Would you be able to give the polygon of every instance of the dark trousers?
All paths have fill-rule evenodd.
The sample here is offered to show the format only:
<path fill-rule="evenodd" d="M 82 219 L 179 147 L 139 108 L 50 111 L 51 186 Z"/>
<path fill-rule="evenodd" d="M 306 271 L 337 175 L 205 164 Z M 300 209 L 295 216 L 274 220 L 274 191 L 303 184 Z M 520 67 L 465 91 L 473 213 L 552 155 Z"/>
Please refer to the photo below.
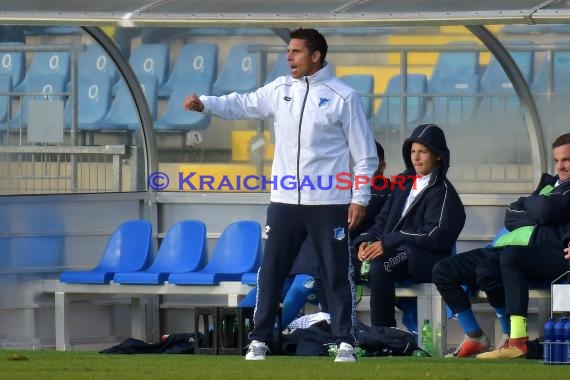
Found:
<path fill-rule="evenodd" d="M 349 256 L 349 239 L 347 222 L 348 212 L 348 205 L 324 205 L 314 206 L 271 203 L 267 210 L 267 238 L 262 262 L 258 277 L 258 293 L 254 315 L 254 328 L 248 339 L 271 343 L 278 304 L 284 280 L 289 273 L 302 243 L 308 234 L 311 238 L 321 270 L 323 284 L 328 302 L 331 319 L 331 330 L 338 342 L 354 343 L 353 328 L 356 319 L 354 295 L 354 285 L 352 281 L 353 270 Z"/>
<path fill-rule="evenodd" d="M 499 262 L 498 249 L 490 249 L 480 248 L 447 257 L 438 262 L 434 267 L 432 273 L 433 281 L 442 297 L 454 314 L 471 308 L 469 295 L 462 286 L 468 286 L 471 290 L 476 289 L 481 289 L 486 293 L 489 303 L 494 307 L 501 307 L 505 306 L 505 300 L 503 284 L 500 273 Z"/>
<path fill-rule="evenodd" d="M 396 300 L 395 291 L 396 283 L 406 278 L 410 278 L 414 283 L 428 283 L 433 281 L 431 276 L 433 265 L 444 256 L 434 254 L 430 252 L 417 247 L 402 246 L 402 247 L 392 252 L 386 252 L 381 256 L 371 262 L 369 278 L 369 285 L 371 293 L 370 301 L 371 317 L 371 324 L 374 326 L 396 326 L 395 313 Z"/>
<path fill-rule="evenodd" d="M 499 248 L 481 248 L 451 256 L 439 262 L 433 269 L 433 280 L 442 297 L 454 314 L 472 307 L 468 295 L 460 285 L 466 285 L 473 288 L 478 288 L 486 293 L 489 303 L 494 307 L 505 307 L 507 314 L 527 316 L 528 308 L 528 290 L 530 282 L 550 282 L 568 270 L 568 263 L 561 248 L 533 245 L 529 246 L 510 246 Z"/>

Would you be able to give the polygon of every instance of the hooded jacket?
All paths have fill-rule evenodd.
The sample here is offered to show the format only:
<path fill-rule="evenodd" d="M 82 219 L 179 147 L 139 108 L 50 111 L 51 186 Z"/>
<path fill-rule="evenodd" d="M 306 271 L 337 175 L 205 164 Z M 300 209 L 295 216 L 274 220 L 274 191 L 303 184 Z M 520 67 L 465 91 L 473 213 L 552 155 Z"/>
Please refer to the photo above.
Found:
<path fill-rule="evenodd" d="M 559 249 L 561 240 L 563 241 L 565 235 L 570 229 L 570 180 L 562 182 L 557 186 L 547 195 L 541 195 L 540 192 L 545 186 L 553 186 L 558 181 L 559 177 L 544 173 L 543 174 L 535 190 L 530 195 L 520 198 L 508 206 L 505 215 L 505 227 L 510 231 L 525 226 L 535 226 L 529 242 L 530 245 L 538 245 L 551 247 L 555 249 Z"/>
<path fill-rule="evenodd" d="M 457 192 L 446 176 L 450 163 L 450 154 L 443 131 L 437 126 L 433 124 L 425 124 L 417 127 L 403 143 L 402 152 L 406 170 L 401 175 L 407 178 L 415 176 L 416 172 L 411 160 L 411 147 L 414 142 L 419 143 L 429 148 L 433 152 L 441 156 L 440 164 L 435 168 L 426 187 L 416 197 L 403 216 L 402 211 L 414 182 L 413 180 L 406 180 L 402 188 L 396 185 L 391 196 L 375 219 L 375 225 L 355 239 L 356 246 L 364 241 L 372 242 L 381 241 L 386 252 L 390 252 L 403 245 L 420 247 L 436 254 L 449 255 L 464 225 L 466 216 L 463 205 Z"/>
<path fill-rule="evenodd" d="M 287 76 L 283 76 L 251 93 L 241 94 L 234 93 L 220 97 L 200 96 L 205 112 L 226 119 L 266 118 L 274 115 L 275 149 L 271 179 L 271 201 L 290 204 L 317 205 L 357 203 L 366 207 L 370 198 L 370 184 L 352 186 L 352 190 L 336 183 L 336 177 L 340 174 L 371 177 L 379 164 L 373 136 L 367 121 L 359 93 L 334 76 L 330 65 L 326 65 L 313 75 L 297 79 Z"/>

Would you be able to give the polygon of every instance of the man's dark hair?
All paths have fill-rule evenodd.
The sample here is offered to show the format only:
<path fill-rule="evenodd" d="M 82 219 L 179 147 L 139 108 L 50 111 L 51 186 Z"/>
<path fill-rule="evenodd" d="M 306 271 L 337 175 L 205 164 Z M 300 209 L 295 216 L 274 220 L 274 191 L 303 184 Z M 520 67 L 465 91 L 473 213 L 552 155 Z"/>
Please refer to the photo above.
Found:
<path fill-rule="evenodd" d="M 376 141 L 375 142 L 377 152 L 378 160 L 379 158 L 379 163 L 383 162 L 385 160 L 385 156 L 384 150 L 381 144 Z"/>
<path fill-rule="evenodd" d="M 315 29 L 309 28 L 299 28 L 290 32 L 290 39 L 300 39 L 306 41 L 306 45 L 310 53 L 312 54 L 317 51 L 320 51 L 321 55 L 321 64 L 325 64 L 324 63 L 328 49 L 328 45 L 324 36 L 319 32 Z"/>
<path fill-rule="evenodd" d="M 552 149 L 563 145 L 570 144 L 570 133 L 566 133 L 556 138 L 552 145 Z"/>

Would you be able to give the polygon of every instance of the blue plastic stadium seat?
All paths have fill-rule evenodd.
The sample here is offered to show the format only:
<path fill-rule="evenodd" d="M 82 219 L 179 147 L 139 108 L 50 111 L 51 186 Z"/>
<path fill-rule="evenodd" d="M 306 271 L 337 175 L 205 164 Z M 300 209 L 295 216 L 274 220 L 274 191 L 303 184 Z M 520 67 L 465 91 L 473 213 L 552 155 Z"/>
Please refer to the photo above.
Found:
<path fill-rule="evenodd" d="M 8 75 L 0 75 L 0 94 L 4 93 L 4 95 L 0 95 L 0 129 L 6 129 L 6 123 L 11 117 L 10 113 L 11 105 L 11 98 L 9 94 L 12 89 L 12 77 Z"/>
<path fill-rule="evenodd" d="M 215 246 L 210 259 L 205 268 L 199 271 L 175 274 L 171 274 L 168 279 L 169 283 L 180 285 L 215 285 L 222 281 L 240 281 L 243 274 L 248 272 L 252 272 L 258 269 L 261 259 L 261 227 L 258 222 L 249 220 L 240 220 L 232 223 L 225 228 Z"/>
<path fill-rule="evenodd" d="M 28 124 L 29 108 L 30 99 L 41 100 L 63 100 L 64 96 L 60 94 L 66 91 L 67 80 L 65 76 L 57 74 L 44 74 L 31 77 L 26 77 L 25 92 L 36 95 L 23 96 L 21 111 L 16 113 L 10 122 L 12 129 L 20 129 L 18 128 L 26 129 Z"/>
<path fill-rule="evenodd" d="M 124 223 L 117 227 L 109 239 L 107 245 L 97 266 L 91 270 L 67 270 L 62 272 L 60 276 L 60 281 L 67 283 L 80 283 L 103 284 L 109 283 L 116 272 L 131 272 L 143 270 L 147 267 L 151 258 L 151 250 L 152 228 L 151 224 L 147 221 L 143 220 L 132 220 Z"/>
<path fill-rule="evenodd" d="M 471 121 L 476 113 L 479 100 L 477 96 L 480 86 L 478 74 L 457 74 L 448 76 L 439 82 L 438 86 L 433 89 L 432 98 L 432 105 L 429 109 L 425 117 L 425 121 L 431 123 L 435 123 L 444 128 L 458 128 Z"/>
<path fill-rule="evenodd" d="M 112 78 L 105 74 L 96 74 L 92 75 L 82 75 L 78 77 L 77 112 L 78 129 L 93 130 L 99 128 L 99 123 L 105 116 L 109 110 L 112 98 L 111 94 L 112 90 Z M 64 121 L 66 129 L 71 127 L 71 101 L 67 100 L 64 112 Z"/>
<path fill-rule="evenodd" d="M 378 129 L 399 130 L 401 122 L 400 116 L 401 108 L 401 94 L 400 87 L 401 75 L 395 75 L 389 81 L 385 92 L 381 99 L 380 105 L 373 118 L 372 124 Z M 426 109 L 426 103 L 427 77 L 422 74 L 408 74 L 407 79 L 407 110 L 406 125 L 410 126 L 416 124 L 424 116 Z"/>
<path fill-rule="evenodd" d="M 25 76 L 25 55 L 24 51 L 18 51 L 17 47 L 23 47 L 24 43 L 2 43 L 0 46 L 5 47 L 14 47 L 15 51 L 4 51 L 0 52 L 0 75 L 7 75 L 11 77 L 12 83 L 12 87 L 18 86 L 21 83 Z"/>
<path fill-rule="evenodd" d="M 505 227 L 503 226 L 496 234 L 491 242 L 485 246 L 485 248 L 489 248 L 493 247 L 497 240 L 510 231 Z"/>
<path fill-rule="evenodd" d="M 98 74 L 106 75 L 110 77 L 113 83 L 117 80 L 119 72 L 116 66 L 104 49 L 97 43 L 92 43 L 86 46 L 86 50 L 81 53 L 78 63 L 78 76 L 82 76 Z"/>
<path fill-rule="evenodd" d="M 373 105 L 374 85 L 374 77 L 369 74 L 354 74 L 350 75 L 344 75 L 339 78 L 356 90 L 361 96 L 362 101 L 364 108 L 365 114 L 368 119 L 372 116 Z"/>
<path fill-rule="evenodd" d="M 506 74 L 494 56 L 492 56 L 481 78 L 481 91 L 485 92 L 502 88 L 506 91 L 512 90 L 512 85 Z M 533 45 L 532 41 L 524 41 L 518 40 L 516 41 L 509 41 L 506 48 L 511 47 L 514 49 L 508 51 L 517 65 L 523 76 L 529 83 L 532 83 L 534 72 L 534 51 L 517 51 L 516 46 L 524 47 L 528 47 Z"/>
<path fill-rule="evenodd" d="M 27 89 L 27 84 L 30 78 L 35 78 L 39 76 L 50 75 L 58 75 L 64 77 L 64 82 L 67 86 L 70 76 L 70 54 L 67 52 L 36 52 L 33 57 L 32 62 L 26 73 L 24 80 L 13 89 L 17 92 L 21 92 Z"/>
<path fill-rule="evenodd" d="M 448 47 L 455 47 L 466 48 L 473 47 L 474 51 L 448 51 L 440 52 L 432 73 L 429 80 L 428 87 L 428 92 L 434 92 L 436 88 L 441 86 L 441 82 L 450 75 L 479 74 L 479 56 L 478 45 L 473 42 L 454 42 L 446 45 Z"/>
<path fill-rule="evenodd" d="M 218 44 L 207 44 L 186 44 L 180 51 L 168 80 L 159 89 L 159 96 L 163 97 L 170 95 L 174 87 L 178 85 L 184 85 L 190 87 L 196 83 L 208 85 L 206 91 L 198 94 L 211 94 L 211 87 L 215 80 L 217 74 L 218 48 Z"/>
<path fill-rule="evenodd" d="M 206 83 L 196 83 L 189 85 L 176 85 L 170 96 L 165 108 L 163 115 L 156 121 L 154 126 L 156 131 L 160 132 L 171 131 L 179 131 L 202 130 L 207 129 L 211 120 L 211 116 L 207 114 L 196 112 L 189 112 L 184 109 L 182 105 L 185 98 L 189 93 L 202 94 L 208 94 L 210 85 Z"/>
<path fill-rule="evenodd" d="M 161 284 L 166 281 L 170 273 L 180 273 L 197 271 L 203 268 L 207 261 L 206 227 L 203 222 L 195 220 L 186 220 L 175 224 L 168 230 L 161 244 L 155 259 L 149 268 L 143 271 L 131 272 L 120 272 L 115 274 L 114 278 L 114 282 L 127 284 Z"/>
<path fill-rule="evenodd" d="M 570 43 L 567 51 L 559 50 L 553 50 L 552 55 L 552 68 L 549 68 L 550 64 L 547 59 L 542 60 L 538 67 L 531 86 L 531 89 L 534 95 L 545 96 L 549 86 L 548 77 L 550 73 L 550 69 L 552 69 L 552 81 L 550 90 L 555 93 L 558 92 L 566 93 L 570 92 Z"/>
<path fill-rule="evenodd" d="M 212 89 L 213 95 L 218 96 L 225 95 L 234 92 L 244 93 L 256 90 L 259 85 L 258 80 L 260 70 L 264 70 L 264 65 L 260 62 L 256 53 L 249 53 L 248 50 L 249 45 L 245 44 L 236 44 L 231 49 L 224 61 L 221 71 Z"/>
<path fill-rule="evenodd" d="M 107 114 L 98 124 L 97 130 L 135 130 L 139 128 L 140 122 L 133 99 L 125 82 L 121 79 L 118 83 L 118 90 Z M 158 105 L 158 85 L 156 77 L 152 75 L 144 75 L 140 74 L 138 78 L 144 92 L 153 120 L 156 120 Z"/>
<path fill-rule="evenodd" d="M 158 86 L 162 86 L 168 80 L 169 66 L 169 45 L 165 43 L 159 43 L 155 44 L 142 44 L 134 48 L 131 53 L 129 60 L 130 65 L 137 76 L 146 75 L 153 75 L 157 78 Z"/>
<path fill-rule="evenodd" d="M 249 285 L 257 285 L 257 282 L 258 272 L 251 272 L 247 273 L 244 273 L 241 278 L 241 283 Z"/>
<path fill-rule="evenodd" d="M 281 53 L 276 56 L 274 64 L 272 66 L 270 71 L 267 76 L 265 80 L 265 85 L 271 82 L 280 76 L 286 76 L 290 75 L 290 68 L 288 63 L 287 58 L 285 53 Z"/>
<path fill-rule="evenodd" d="M 519 100 L 514 90 L 513 85 L 496 59 L 492 57 L 481 78 L 480 91 L 482 97 L 480 102 L 476 120 L 489 126 L 497 127 L 498 132 L 507 131 L 508 140 L 512 140 L 512 133 L 518 132 L 521 143 L 525 139 L 527 140 L 526 145 L 528 145 L 528 139 L 521 109 Z M 531 84 L 533 79 L 534 57 L 534 51 L 520 51 L 512 50 L 510 53 L 527 82 Z M 532 43 L 528 41 L 518 41 L 516 42 L 510 42 L 509 45 L 516 45 L 527 46 Z"/>

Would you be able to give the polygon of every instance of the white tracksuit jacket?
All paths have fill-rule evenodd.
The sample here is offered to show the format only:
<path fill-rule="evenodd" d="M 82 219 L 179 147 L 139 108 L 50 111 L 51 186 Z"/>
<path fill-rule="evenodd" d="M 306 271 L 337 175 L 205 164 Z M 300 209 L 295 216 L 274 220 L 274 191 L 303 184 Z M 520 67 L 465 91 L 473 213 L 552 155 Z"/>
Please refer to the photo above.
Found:
<path fill-rule="evenodd" d="M 370 184 L 349 187 L 348 181 L 360 175 L 371 178 L 378 165 L 375 143 L 365 115 L 359 93 L 334 76 L 330 65 L 326 65 L 314 75 L 297 79 L 287 76 L 283 76 L 251 93 L 241 94 L 234 93 L 220 97 L 200 96 L 205 112 L 224 119 L 241 119 L 274 117 L 275 149 L 271 179 L 271 201 L 288 204 L 319 205 L 356 203 L 366 206 L 370 197 Z"/>

